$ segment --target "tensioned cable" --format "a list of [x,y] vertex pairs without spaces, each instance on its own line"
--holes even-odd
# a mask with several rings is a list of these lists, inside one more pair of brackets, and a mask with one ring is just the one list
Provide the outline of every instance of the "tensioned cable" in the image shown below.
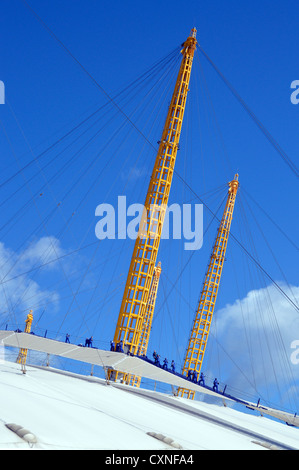
[[[256,274],[259,279],[259,284],[262,285],[264,284],[265,292],[263,299],[266,304],[267,308],[263,307],[262,300],[255,290],[254,295],[256,306],[256,311],[257,321],[262,327],[258,332],[258,338],[263,330],[263,337],[259,339],[260,351],[260,358],[264,368],[264,374],[265,378],[268,370],[267,367],[266,357],[264,353],[268,350],[270,364],[272,367],[272,372],[279,396],[282,397],[280,386],[277,373],[278,368],[277,365],[277,361],[274,361],[274,356],[270,342],[272,340],[276,337],[276,331],[280,334],[280,332],[276,318],[275,313],[269,293],[269,286],[266,285],[259,271]],[[245,232],[251,245],[256,257],[258,258],[257,252],[252,234],[245,209],[244,208],[242,198],[239,198],[239,202],[243,216],[243,222],[242,224],[245,228]],[[270,327],[274,330],[272,335],[267,334],[266,319],[266,311],[269,315]],[[272,319],[273,317],[277,324],[273,325]],[[270,312],[272,312],[272,317],[270,316]],[[275,326],[278,328],[275,330]],[[266,385],[268,385],[268,380]]]
[[248,192],[242,185],[242,189],[247,195],[261,211],[269,220],[282,234],[297,251],[299,251],[299,247],[288,235],[273,219],[261,206]]
[[[103,266],[107,262],[108,258],[110,260],[114,258],[112,257],[119,256],[120,250],[119,251],[115,251],[112,255],[110,254],[103,260],[101,260],[101,263],[97,264],[94,270],[98,269],[98,268]],[[78,269],[76,269],[76,270],[69,273],[70,277],[77,274],[78,273],[80,273],[80,276],[74,278],[73,280],[77,281],[81,278],[81,274],[82,268]],[[48,305],[51,301],[46,302],[48,303],[43,303],[36,305],[32,305],[32,309],[40,308]],[[53,287],[61,284],[61,280],[56,280],[54,283],[49,285],[48,288],[50,289]],[[61,292],[59,291],[64,290],[68,287],[66,286],[60,286],[60,289],[56,289],[56,292]],[[84,290],[83,292],[81,289],[80,294],[86,292],[93,289],[95,287],[89,287],[89,288]],[[36,297],[36,293],[35,295],[26,298],[27,301],[34,299]],[[5,309],[4,311],[0,311],[0,316],[8,312]],[[63,296],[63,300],[71,296],[72,295],[68,295],[64,297]],[[23,273],[15,277],[23,276],[27,273]],[[23,310],[20,311],[24,312],[28,310],[27,308]],[[55,300],[59,302],[60,299]],[[57,260],[55,260],[50,261],[53,262]]]
[[35,11],[28,3],[26,0],[22,0],[23,2],[48,32],[78,65],[91,80],[101,91],[106,97],[118,110],[130,123],[135,129],[135,130],[145,138],[151,146],[153,146],[151,142],[147,139],[135,124],[130,118],[123,110],[113,99],[86,68],[73,54],[66,46],[48,26]]
[[[248,377],[228,353],[224,348],[212,331],[211,330],[211,334],[214,338],[217,344],[222,348],[225,353],[230,359],[235,366],[242,374],[255,391],[259,394],[264,401],[267,401],[259,392],[255,383],[251,383],[251,382]],[[167,303],[167,300],[171,291],[175,288],[176,288],[176,284],[178,280],[179,279],[176,279],[167,295],[164,294],[164,301],[161,306],[158,310],[154,319],[154,322],[157,318],[157,315],[161,310],[164,304],[166,303],[167,310],[169,310]],[[194,252],[190,256],[186,264],[186,266],[189,262]],[[188,305],[188,301],[183,297],[181,293],[180,294],[184,300]],[[164,277],[170,282],[170,281],[167,277],[166,273],[164,273]],[[218,212],[226,197],[226,195],[223,201],[217,211]],[[173,327],[172,323],[171,326]]]
[[[156,71],[157,69],[157,65],[161,64],[163,61],[163,65],[168,65],[172,62],[174,57],[174,53],[170,53],[166,62],[166,60],[161,60],[155,67]],[[148,71],[147,73],[146,71],[147,79],[150,76]],[[137,83],[137,80],[136,80],[132,83]],[[142,76],[143,77],[145,74],[142,75]],[[1,280],[3,281],[5,278]],[[58,171],[56,174],[59,173]],[[152,69],[154,69],[153,66]],[[139,84],[140,83],[136,84],[139,85]],[[44,188],[40,189],[43,190],[43,189]],[[58,206],[57,204],[56,208]],[[127,86],[126,88],[128,88]],[[144,78],[143,79],[144,81]],[[134,88],[135,90],[135,87]],[[38,195],[38,192],[37,193]],[[59,204],[60,206],[60,203]]]
[[[281,346],[282,353],[279,357],[280,366],[281,370],[286,377],[287,373],[289,381],[295,386],[295,380],[292,373],[291,366],[279,326],[276,313],[273,305],[269,291],[269,287],[264,283],[264,279],[260,278],[260,284],[264,284],[265,293],[264,298],[267,308],[262,307],[260,299],[256,295],[256,302],[258,310],[260,313],[257,317],[257,321],[261,321],[265,333],[261,342],[261,351],[265,350],[264,346],[265,340],[267,345],[269,355],[272,365],[273,374],[279,391],[281,394],[280,387],[280,382],[276,373],[277,365],[277,361],[272,361],[272,350],[273,348],[269,342],[271,340],[276,341],[277,347]],[[250,240],[257,258],[257,251],[254,245],[253,237],[250,229],[250,225],[247,220],[246,213],[242,203],[242,198],[240,198],[241,208],[242,206],[245,221],[244,224],[247,229]],[[264,321],[265,313],[268,311],[269,324],[272,329],[272,333],[268,336],[266,333],[267,329]],[[296,402],[296,396],[294,392],[294,402]],[[290,395],[291,391],[287,391],[286,394]],[[290,285],[288,286],[288,287],[293,295]],[[267,242],[268,248],[270,248]],[[289,398],[291,403],[290,396]],[[266,242],[265,236],[264,238]],[[276,261],[275,256],[274,259]]]
[[299,171],[294,163],[269,132],[253,112],[241,97],[222,73],[201,46],[199,44],[199,49],[222,80],[242,106],[262,132],[284,161],[289,167],[294,174],[298,177],[299,175]]
[[[221,146],[226,163],[225,168],[228,167],[231,174],[235,174],[233,172],[232,165],[228,153],[224,144],[224,140],[221,132],[214,105],[212,99],[211,95],[201,62],[198,54],[196,54],[195,57],[199,65],[200,79],[199,81],[202,92],[203,97],[207,96],[206,97],[206,107],[209,109],[206,109],[206,113],[209,114],[211,113],[211,127],[214,121],[215,132],[216,130],[220,138],[218,140]],[[217,171],[218,169],[218,165],[215,165]],[[209,120],[208,122],[209,127],[210,129]]]
[[[60,143],[89,121],[107,106],[111,103],[108,101],[102,105],[77,124],[53,143],[26,164],[20,169],[10,176],[4,181],[0,183],[0,189],[20,174],[20,172],[28,168],[39,159],[54,148]],[[114,101],[120,97],[128,90],[131,88],[134,89],[135,85],[139,86],[142,82],[148,79],[153,72],[161,66],[165,61],[165,65],[174,57],[179,50],[179,48],[175,48],[172,52],[167,55],[167,56],[160,60],[147,70],[136,79],[119,92],[113,96],[112,101]]]
[[294,293],[292,292],[292,288],[288,281],[284,272],[281,265],[280,264],[271,247],[266,236],[263,231],[255,216],[253,211],[248,203],[248,202],[244,197],[244,200],[248,208],[250,213],[258,228],[260,233],[272,256],[285,282],[293,296],[296,302],[297,300]]
[[[99,112],[110,103],[108,102],[99,108],[58,140],[33,159],[20,170],[14,174],[1,184],[0,188],[10,181],[19,174],[21,170],[27,169],[32,163],[36,163],[43,156],[60,142],[67,137]],[[139,77],[143,80],[138,83],[139,78],[135,80],[123,90],[119,93],[113,99],[120,97],[125,91],[131,88],[135,89],[152,75],[156,74],[156,68],[162,64],[167,66],[173,59],[175,55],[172,53],[167,56],[167,60],[161,60],[153,67]],[[43,171],[48,165],[52,164],[55,160],[81,137],[97,124],[101,118],[98,118],[91,126],[86,129],[61,151],[51,160],[45,164],[42,168]],[[48,182],[52,181],[56,177],[61,174],[62,170],[72,163],[75,157],[79,155],[80,153],[88,144],[88,142],[83,147],[67,160],[61,169],[57,170]],[[8,200],[19,191],[23,187],[20,187],[14,191],[13,195],[9,195],[0,205],[0,208]],[[39,172],[35,174],[28,179],[28,183],[40,173],[40,169]],[[44,191],[45,185],[37,191],[35,195]],[[30,201],[30,199],[20,210],[22,211]],[[0,229],[1,229],[7,226],[7,221]],[[15,221],[15,215],[10,218]],[[96,137],[99,131],[93,136],[95,137]],[[92,140],[93,137],[88,141],[90,142]]]
[[[119,111],[130,123],[139,134],[156,150],[157,150],[144,134],[140,130],[130,118],[126,114],[122,109],[111,97],[85,67],[73,54],[48,26],[33,9],[26,0],[22,0],[23,2],[36,18],[48,32],[55,40],[67,53],[77,64],[92,81],[101,91],[105,95],[108,100],[112,102]],[[274,280],[254,257],[248,251],[236,237],[231,233],[231,237],[244,251],[249,257],[269,279],[281,293],[292,305],[299,312],[299,307],[295,304],[283,290]],[[185,184],[186,184],[189,189],[205,206],[209,210],[213,215],[213,213],[203,201],[198,197],[196,193],[184,179],[180,176],[176,170],[174,170],[174,174]],[[294,168],[288,163],[291,169],[294,171]],[[284,161],[289,161],[286,157]]]
[[[181,270],[178,276],[172,285],[167,295],[167,297],[169,296],[173,289],[176,289],[176,285],[179,280],[181,277],[187,266],[196,252],[196,250],[193,250],[190,255],[185,264]],[[212,214],[213,216],[210,221],[205,230],[202,237],[203,238],[209,229],[213,222],[217,218],[216,214]],[[217,209],[216,213],[218,213],[226,198],[227,198],[227,194],[226,193]],[[164,301],[157,312],[154,321],[157,317],[157,315],[162,308],[167,299],[165,297]],[[164,275],[167,279],[167,276],[164,272]],[[168,278],[169,282],[172,282],[169,280]]]
[[273,280],[272,281],[273,283]]
[[[8,272],[6,275],[2,280],[3,281],[4,281],[6,276],[7,276]],[[80,179],[82,176],[83,175],[80,175]],[[170,62],[169,60],[168,63]],[[43,264],[44,264],[44,263],[43,262]],[[11,267],[11,269],[12,269],[12,268]],[[35,269],[36,269],[36,268],[35,267]]]
[[[257,260],[245,247],[233,234],[234,233],[230,232],[231,237],[240,247],[246,254],[258,267],[268,278],[280,292],[297,311],[299,311],[299,308],[290,298],[284,291],[274,280],[270,275],[262,266]],[[189,189],[201,202],[212,215],[214,213],[213,212],[207,205],[196,193],[188,184],[187,182],[183,180],[181,176],[177,173],[176,174],[180,180],[181,179],[185,184],[186,184]],[[220,221],[217,216],[215,216],[218,221],[219,223]]]
[[[61,269],[63,273],[71,291],[73,295],[73,300],[75,300],[77,304],[80,311],[81,311],[76,296],[75,296],[71,286],[68,278],[66,275],[64,268],[61,265]],[[4,127],[3,126],[2,122],[0,121],[4,130],[6,136],[14,157],[18,165],[20,166],[17,158],[12,145]],[[34,204],[36,208],[38,215],[42,220],[41,216],[40,211],[36,203],[35,199],[33,199]],[[49,236],[48,231],[44,221],[42,219],[43,226],[49,238]],[[51,241],[52,248],[55,253],[57,258],[57,255],[55,247]],[[26,181],[25,175],[22,171],[21,173],[26,183]],[[29,192],[32,194],[30,187],[28,187]],[[15,119],[19,126],[19,124],[14,114]],[[9,305],[7,300],[8,309],[9,309]],[[25,137],[24,135],[24,139],[26,140]],[[23,135],[23,130],[22,133]]]
[[[41,264],[37,267],[35,267],[28,271],[27,272],[33,271],[40,268],[41,267],[46,265],[50,263],[50,262],[54,262],[56,260],[49,260],[51,261],[45,262]],[[7,272],[5,277],[2,279],[2,283],[9,281],[5,279],[7,276],[9,272]],[[15,279],[15,278],[23,275],[27,273],[23,273],[17,276],[12,277],[14,278],[10,278],[10,280]],[[82,176],[81,174],[80,177]],[[59,259],[61,258],[60,256]]]
[[[64,269],[61,265],[61,269],[63,273],[71,291],[73,295],[73,299],[72,304],[75,300],[76,302],[79,310],[81,313],[81,309],[76,296],[74,293],[69,281],[68,277],[67,277]],[[11,143],[4,127],[3,126],[2,122],[0,121],[4,130],[6,136],[14,157],[19,167],[20,167],[19,162],[15,154],[13,147]],[[33,199],[34,204],[36,208],[38,214],[41,219],[41,217],[40,210],[36,204],[35,199]],[[49,237],[48,231],[44,221],[42,221],[44,229],[48,236]],[[30,149],[32,153],[33,153],[23,133],[22,129],[20,129],[26,142]],[[28,186],[25,176],[23,171],[21,171],[22,176],[25,181],[26,185]],[[55,248],[55,247],[51,241],[52,248],[55,253],[57,258],[57,254]],[[19,124],[16,118],[12,110],[12,112],[19,127]],[[28,187],[29,192],[32,194],[30,187]],[[102,365],[104,368],[104,364],[101,359]],[[7,300],[8,309],[9,309],[9,305]],[[4,286],[2,286],[2,287],[4,291]],[[6,293],[5,296],[6,298]]]
[[[140,151],[139,156],[137,160],[140,158],[141,153]],[[87,272],[84,274],[84,278],[86,276]],[[67,315],[65,315],[64,321],[65,319]],[[137,162],[136,161],[136,163],[137,163]],[[94,253],[94,255],[95,255],[95,254]],[[62,326],[62,325],[61,324],[61,326]]]
[[[71,251],[67,253],[61,255],[54,259],[49,260],[42,263],[41,264],[31,268],[30,269],[19,274],[17,274],[7,279],[6,278],[6,277],[9,272],[6,275],[1,281],[1,285],[7,283],[41,268],[49,265],[57,261],[58,260],[63,259],[67,257],[77,253],[98,243],[98,240],[96,240]],[[216,189],[218,192],[223,190],[226,185],[224,185]],[[216,190],[212,190],[205,194],[207,194]]]

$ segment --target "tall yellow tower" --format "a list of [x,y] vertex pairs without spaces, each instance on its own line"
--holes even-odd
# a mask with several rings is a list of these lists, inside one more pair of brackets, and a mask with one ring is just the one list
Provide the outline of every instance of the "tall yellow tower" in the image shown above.
[[[181,52],[183,56],[160,142],[145,201],[143,214],[133,252],[114,337],[114,344],[122,343],[127,350],[136,355],[141,345],[140,343],[144,327],[145,313],[155,268],[165,214],[168,202],[178,148],[189,85],[194,54],[196,47],[196,29],[194,28],[187,40],[183,43]],[[115,379],[120,375],[113,372],[113,378],[108,370],[108,378]]]
[[[230,231],[237,191],[239,186],[237,173],[233,180],[229,183],[229,187],[227,201],[217,234],[216,239],[210,259],[203,286],[187,349],[182,374],[188,377],[188,371],[196,372],[197,377],[200,373],[210,330],[223,268],[228,240]],[[178,388],[178,395],[188,398],[194,399],[195,392],[184,388]]]

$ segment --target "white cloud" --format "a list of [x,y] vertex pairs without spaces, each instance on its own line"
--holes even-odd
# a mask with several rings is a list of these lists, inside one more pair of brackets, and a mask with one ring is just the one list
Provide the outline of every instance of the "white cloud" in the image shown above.
[[52,270],[56,267],[58,262],[54,261],[63,254],[59,241],[54,237],[44,237],[33,242],[21,252],[16,252],[5,246],[4,243],[0,242],[0,317],[7,319],[9,323],[23,327],[23,322],[28,310],[32,308],[32,302],[36,305],[49,303],[57,308],[59,297],[59,293],[42,286],[40,281],[34,280],[36,271],[35,268],[45,263],[50,263],[43,269]]
[[36,241],[26,248],[22,254],[21,263],[24,265],[28,263],[31,266],[34,262],[38,265],[44,263],[50,263],[47,265],[51,268],[55,267],[55,262],[57,258],[63,254],[63,251],[60,244],[59,240],[52,236],[47,237],[43,237]]
[[[229,384],[241,390],[247,390],[254,393],[258,390],[264,391],[277,388],[278,394],[282,395],[295,386],[299,389],[298,377],[299,373],[299,365],[292,363],[291,358],[293,351],[291,345],[294,340],[299,340],[299,313],[278,290],[273,284],[264,288],[250,291],[244,298],[227,305],[215,314],[217,338],[225,351],[222,362],[226,362],[226,378]],[[292,300],[299,298],[299,286],[287,286],[281,284],[281,288],[285,291]]]

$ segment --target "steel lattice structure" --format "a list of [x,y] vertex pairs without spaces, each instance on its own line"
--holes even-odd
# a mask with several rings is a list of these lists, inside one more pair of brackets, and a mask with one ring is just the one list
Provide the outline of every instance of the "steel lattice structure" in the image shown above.
[[[186,353],[182,373],[183,375],[187,376],[190,370],[193,374],[194,370],[198,376],[201,370],[202,364],[207,343],[216,302],[225,258],[226,251],[232,220],[237,191],[239,186],[238,175],[236,174],[233,181],[229,183],[228,195],[223,215],[219,227],[205,277],[203,287],[198,305]],[[193,399],[196,392],[183,388],[178,388],[178,395]]]
[[[183,43],[181,52],[183,56],[168,111],[148,189],[144,206],[144,212],[140,222],[139,231],[134,247],[114,337],[114,344],[122,343],[125,348],[135,355],[140,347],[140,343],[144,327],[145,314],[156,263],[165,214],[168,202],[180,137],[187,97],[194,54],[197,42],[196,37],[196,29],[194,28],[187,40]],[[108,378],[115,380],[119,373],[113,372],[113,377],[108,370]],[[124,381],[129,383],[128,377],[124,377]]]

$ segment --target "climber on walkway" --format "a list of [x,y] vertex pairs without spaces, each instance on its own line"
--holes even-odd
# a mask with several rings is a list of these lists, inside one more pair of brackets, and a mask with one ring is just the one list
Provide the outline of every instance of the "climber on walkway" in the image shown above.
[[204,386],[205,386],[205,382],[204,377],[205,377],[203,373],[201,371],[200,377],[198,383],[199,385]]
[[85,343],[85,347],[92,347],[92,345],[93,337],[91,336],[90,338],[86,338]]
[[218,392],[218,387],[219,383],[216,377],[213,383],[213,390],[214,392]]

